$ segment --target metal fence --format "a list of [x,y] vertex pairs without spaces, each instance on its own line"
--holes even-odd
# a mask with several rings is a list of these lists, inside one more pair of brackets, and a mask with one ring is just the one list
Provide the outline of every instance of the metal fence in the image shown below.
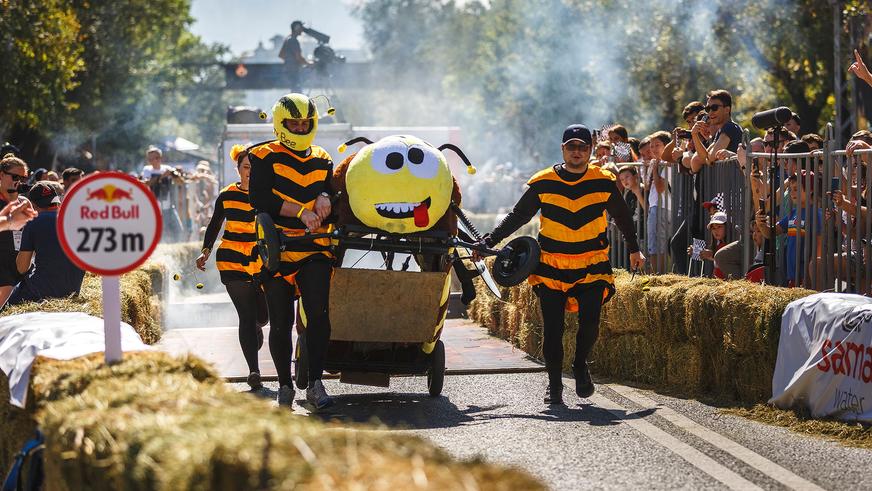
[[[664,174],[669,184],[667,191],[656,200],[657,213],[641,203],[634,220],[643,252],[651,252],[652,231],[668,237],[668,254],[655,255],[648,271],[710,276],[717,261],[689,261],[688,251],[695,239],[704,240],[710,250],[727,244],[740,248],[743,275],[759,265],[761,244],[752,239],[758,226],[753,221],[763,198],[765,215],[773,215],[779,225],[774,241],[774,270],[765,276],[768,283],[784,286],[799,286],[824,291],[856,292],[867,295],[872,294],[872,198],[872,173],[867,171],[872,162],[872,150],[858,150],[849,158],[846,151],[836,149],[830,127],[823,150],[802,154],[747,153],[742,162],[735,158],[705,166],[697,174],[691,174],[679,164],[668,164]],[[715,244],[707,227],[711,214],[701,206],[706,202],[716,202],[716,210],[725,212],[728,219],[724,243]],[[616,267],[628,268],[629,260],[622,234],[612,222],[609,231],[612,264]],[[644,183],[650,186],[650,171],[647,164],[631,163],[641,169]],[[832,196],[844,196],[843,204],[836,207]],[[762,251],[770,250],[767,242],[763,241]],[[748,132],[743,139],[748,148]]]

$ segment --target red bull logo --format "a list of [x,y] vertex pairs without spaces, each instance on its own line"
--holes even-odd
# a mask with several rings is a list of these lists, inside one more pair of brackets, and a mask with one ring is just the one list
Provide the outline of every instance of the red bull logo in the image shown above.
[[100,188],[88,190],[87,194],[86,201],[93,200],[98,200],[110,203],[121,200],[132,200],[132,190],[123,190],[110,184]]

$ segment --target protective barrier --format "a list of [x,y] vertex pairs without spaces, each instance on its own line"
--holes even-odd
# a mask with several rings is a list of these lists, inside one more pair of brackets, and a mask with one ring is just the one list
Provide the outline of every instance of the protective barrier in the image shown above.
[[[669,236],[668,255],[660,254],[652,258],[650,270],[654,272],[671,272],[696,276],[711,276],[715,264],[688,257],[688,248],[705,243],[710,250],[729,244],[742,251],[735,268],[742,276],[765,262],[769,249],[765,230],[755,239],[755,217],[761,206],[769,224],[775,223],[773,267],[765,277],[767,283],[782,286],[800,286],[821,291],[853,292],[868,295],[872,292],[872,223],[872,173],[867,172],[872,156],[872,150],[857,150],[850,155],[836,148],[829,128],[823,149],[799,154],[749,153],[705,166],[694,174],[679,164],[666,164],[667,191],[659,195],[652,218],[653,200],[631,211],[643,251],[660,250],[659,246],[652,248],[650,243],[663,235]],[[629,269],[629,257],[623,237],[612,220],[609,231],[613,267]],[[718,210],[727,214],[726,235],[722,244],[715,244],[707,225],[712,214]],[[651,164],[637,162],[621,164],[638,168],[646,186],[651,186]],[[841,199],[841,205],[834,204],[834,196]],[[749,136],[746,131],[744,138],[747,149]],[[773,187],[775,200],[768,199]],[[714,204],[708,208],[701,206],[707,202]]]

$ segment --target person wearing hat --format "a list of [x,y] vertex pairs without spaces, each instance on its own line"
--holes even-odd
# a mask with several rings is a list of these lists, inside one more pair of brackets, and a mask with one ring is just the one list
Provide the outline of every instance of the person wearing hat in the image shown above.
[[[717,252],[727,245],[725,241],[726,231],[727,216],[725,212],[717,211],[711,215],[710,220],[707,226],[712,238],[710,246],[700,251],[699,255],[700,259],[714,262],[715,266],[712,274],[716,278],[723,279],[727,278],[720,268],[716,259]],[[688,246],[688,255],[692,254],[693,246]]]
[[38,213],[37,217],[25,226],[23,230],[20,249],[16,261],[17,271],[22,274],[31,271],[18,285],[10,296],[8,304],[12,305],[28,301],[38,301],[50,298],[62,298],[79,293],[85,272],[73,264],[61,248],[56,228],[57,213],[63,191],[59,183],[48,181],[37,181],[31,188],[27,197]]
[[[312,143],[317,132],[319,116],[313,100],[303,94],[291,93],[280,98],[272,108],[275,139],[249,147],[251,168],[249,200],[258,213],[269,213],[281,235],[300,236],[309,232],[316,234],[329,232],[333,228],[325,222],[332,210],[331,198],[334,193],[330,181],[333,171],[333,161],[328,152]],[[307,350],[308,364],[306,400],[318,410],[334,403],[322,384],[323,364],[330,338],[328,303],[334,257],[330,249],[330,239],[298,241],[293,247],[281,252],[279,269],[275,276],[263,280],[270,320],[269,346],[279,379],[279,406],[288,407],[293,403],[294,392],[291,374],[292,343],[290,330],[294,317],[294,299],[299,293],[305,338],[302,348]]]
[[196,267],[203,272],[219,232],[224,223],[224,232],[215,257],[221,281],[225,286],[238,315],[239,323],[238,333],[239,343],[250,372],[247,378],[248,385],[254,390],[262,388],[258,359],[258,351],[263,343],[262,326],[268,322],[266,300],[259,280],[262,264],[256,250],[255,213],[249,201],[249,179],[251,166],[245,146],[237,144],[232,147],[229,155],[236,163],[240,180],[225,187],[219,194],[215,202],[214,211],[206,229],[201,255],[196,259]]
[[644,267],[645,257],[640,251],[630,212],[617,187],[615,175],[590,163],[592,136],[588,128],[575,123],[564,130],[561,146],[563,161],[536,173],[527,183],[529,187],[512,210],[494,230],[485,236],[484,241],[490,247],[507,238],[541,211],[539,241],[541,249],[540,263],[528,280],[539,298],[543,319],[543,349],[548,375],[548,383],[544,399],[545,404],[562,404],[563,331],[565,311],[578,312],[579,329],[576,338],[576,353],[573,365],[576,393],[579,397],[588,398],[595,390],[587,365],[587,359],[598,336],[601,307],[615,292],[612,269],[609,262],[608,221],[606,213],[615,220],[625,239],[630,255],[630,266],[636,271]]

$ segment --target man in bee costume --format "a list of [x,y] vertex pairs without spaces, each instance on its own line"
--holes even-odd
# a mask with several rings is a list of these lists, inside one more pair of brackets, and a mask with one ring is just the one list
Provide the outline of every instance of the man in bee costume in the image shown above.
[[591,132],[584,125],[570,125],[564,132],[562,142],[563,163],[554,165],[535,174],[527,183],[529,187],[509,214],[484,241],[491,247],[506,238],[541,211],[539,241],[541,248],[540,264],[528,280],[539,298],[543,319],[543,348],[549,380],[544,399],[545,404],[562,404],[562,379],[564,311],[578,311],[579,329],[576,338],[576,352],[573,366],[577,395],[585,399],[593,394],[594,388],[586,362],[598,335],[601,307],[614,294],[614,282],[610,263],[606,211],[615,220],[625,239],[630,253],[631,268],[636,269],[643,267],[645,257],[641,254],[630,213],[616,186],[615,174],[589,163],[592,140]]
[[[330,231],[324,221],[330,215],[332,190],[330,184],[333,167],[331,156],[322,148],[312,145],[318,127],[318,114],[314,102],[305,95],[294,93],[282,97],[272,108],[274,131],[278,139],[250,147],[251,168],[250,202],[260,212],[269,213],[281,233],[290,236]],[[301,297],[301,313],[306,331],[306,345],[299,348],[307,350],[309,363],[306,398],[317,410],[333,404],[321,381],[324,359],[330,336],[330,324],[328,314],[328,299],[333,257],[329,249],[329,238],[301,242],[281,253],[279,272],[275,276],[264,281],[271,328],[269,338],[270,351],[278,373],[280,387],[278,398],[280,406],[291,406],[294,395],[291,373],[293,302],[296,287]]]

